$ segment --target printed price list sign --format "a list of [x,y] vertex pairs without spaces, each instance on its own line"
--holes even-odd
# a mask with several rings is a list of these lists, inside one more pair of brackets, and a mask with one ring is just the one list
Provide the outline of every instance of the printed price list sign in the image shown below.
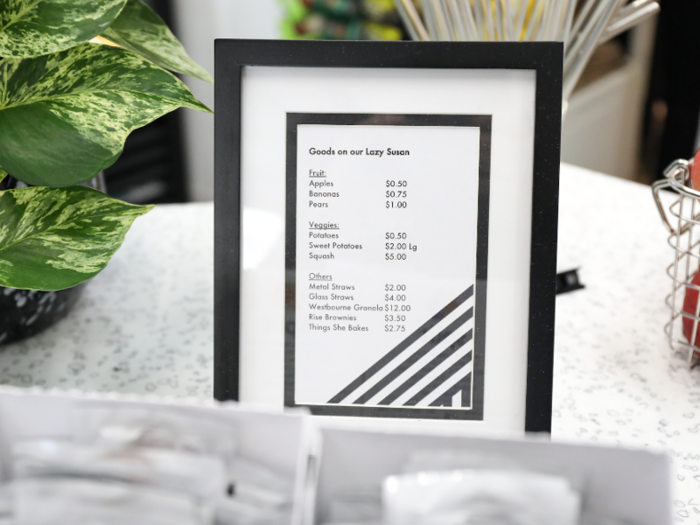
[[479,275],[479,261],[486,265],[488,209],[488,158],[490,139],[490,116],[407,116],[311,115],[288,115],[288,186],[287,240],[287,322],[293,326],[286,334],[285,404],[309,406],[317,414],[480,419],[483,412],[483,340],[479,324],[485,316],[485,275]]

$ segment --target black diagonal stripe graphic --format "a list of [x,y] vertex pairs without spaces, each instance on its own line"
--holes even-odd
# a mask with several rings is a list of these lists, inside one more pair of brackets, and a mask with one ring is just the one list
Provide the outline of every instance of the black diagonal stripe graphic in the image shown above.
[[452,399],[458,392],[462,391],[462,406],[466,407],[471,405],[471,386],[472,374],[470,371],[464,378],[459,381],[444,394],[437,399],[430,405],[431,407],[452,406]]
[[454,342],[446,349],[397,388],[379,403],[381,405],[389,405],[419,381],[472,339],[472,330],[469,331]]
[[410,399],[404,406],[414,406],[416,405],[427,396],[433,392],[449,379],[458,373],[467,365],[472,361],[472,353],[471,351],[461,358],[444,372],[426,386]]
[[353,404],[364,404],[395,380],[424,356],[453,333],[467,322],[473,317],[473,308],[471,308],[460,316],[442,331],[435,336],[422,347],[408,357],[389,373],[385,376],[366,392],[357,399]]
[[354,392],[367,381],[429,331],[442,320],[466,301],[472,297],[475,288],[472,285],[440,311],[406,338],[387,354],[334,397],[328,402],[329,404],[340,403]]

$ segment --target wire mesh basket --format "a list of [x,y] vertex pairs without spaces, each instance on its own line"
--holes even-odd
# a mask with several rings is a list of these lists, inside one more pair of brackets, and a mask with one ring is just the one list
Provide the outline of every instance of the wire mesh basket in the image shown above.
[[[671,349],[684,355],[692,369],[700,360],[700,302],[698,298],[700,291],[700,210],[700,192],[691,188],[690,173],[692,161],[676,160],[664,172],[665,178],[654,183],[652,187],[657,208],[670,233],[668,243],[675,253],[674,261],[667,267],[667,274],[672,280],[672,291],[666,298],[666,303],[671,311],[670,321],[664,327]],[[660,198],[661,189],[669,189],[678,194],[678,198],[669,206],[667,213]]]

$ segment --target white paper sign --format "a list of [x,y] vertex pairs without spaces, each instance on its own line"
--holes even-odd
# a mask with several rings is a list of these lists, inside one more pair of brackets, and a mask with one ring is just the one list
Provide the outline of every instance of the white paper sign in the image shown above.
[[296,164],[288,169],[288,184],[295,184],[295,217],[288,212],[288,316],[293,316],[294,333],[287,333],[286,404],[310,406],[315,413],[412,417],[452,417],[481,420],[483,412],[483,340],[475,352],[475,315],[483,317],[477,292],[485,291],[485,277],[477,281],[477,256],[486,263],[486,249],[479,250],[478,236],[488,217],[488,173],[484,173],[481,156],[491,137],[485,136],[484,117],[455,117],[461,125],[445,125],[447,116],[394,116],[364,120],[355,116],[332,115],[322,119],[334,124],[297,123],[320,120],[297,115],[289,129],[296,140]]

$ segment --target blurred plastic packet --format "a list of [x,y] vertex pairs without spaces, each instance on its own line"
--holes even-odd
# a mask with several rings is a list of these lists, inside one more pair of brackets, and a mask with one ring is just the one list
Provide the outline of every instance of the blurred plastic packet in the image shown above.
[[11,487],[14,503],[14,512],[13,523],[24,525],[62,525],[91,524],[120,525],[203,525],[211,523],[211,518],[206,509],[190,498],[185,498],[182,494],[158,489],[113,482],[58,477],[15,480]]
[[454,525],[477,524],[502,525],[578,525],[580,517],[581,495],[572,489],[566,478],[521,471],[456,470],[449,472],[425,472],[389,477],[384,481],[382,493],[384,521],[386,525]]
[[225,461],[220,457],[166,449],[125,447],[116,448],[103,445],[77,445],[72,443],[52,440],[33,440],[16,444],[13,448],[13,470],[15,478],[64,477],[106,480],[123,483],[153,487],[180,492],[201,498],[217,498],[225,496],[228,483]]
[[[236,432],[235,425],[228,422],[193,415],[179,411],[136,409],[115,409],[99,407],[80,407],[77,411],[79,421],[76,438],[79,442],[104,446],[139,446],[144,451],[149,448],[161,448],[199,454],[201,462],[220,459],[225,470],[225,479],[217,491],[220,478],[218,468],[213,464],[209,470],[201,464],[200,472],[188,471],[191,482],[201,487],[208,486],[214,490],[209,496],[223,497],[228,486],[229,495],[242,503],[262,509],[288,509],[292,507],[293,493],[293,481],[264,466],[237,455]],[[161,486],[166,479],[167,467],[162,465],[158,476]],[[209,483],[199,479],[197,474],[206,476],[206,472],[210,473]]]
[[573,490],[583,493],[585,489],[585,480],[580,474],[571,471],[560,464],[540,457],[535,468],[528,467],[513,459],[496,454],[492,454],[453,450],[425,450],[411,455],[401,471],[405,474],[424,472],[464,470],[488,470],[492,471],[531,472],[558,477],[566,478]]
[[125,446],[159,448],[185,451],[202,454],[218,455],[226,459],[232,459],[237,451],[236,437],[237,433],[235,425],[228,421],[195,415],[178,410],[169,410],[162,407],[154,408],[116,408],[108,406],[91,406],[78,404],[75,410],[75,442],[116,446]]

